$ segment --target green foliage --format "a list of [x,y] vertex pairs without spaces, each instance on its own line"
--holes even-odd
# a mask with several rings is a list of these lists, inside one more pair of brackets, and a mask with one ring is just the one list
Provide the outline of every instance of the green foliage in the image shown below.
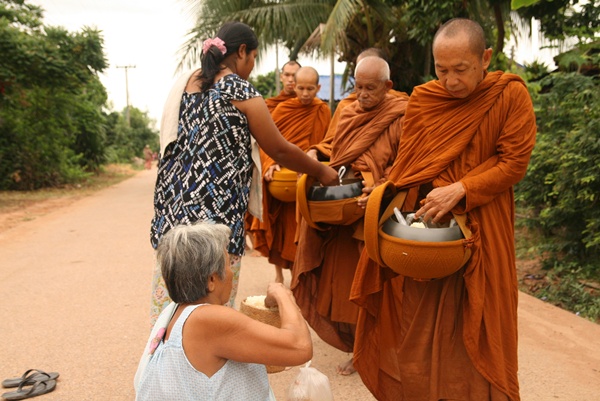
[[600,0],[590,0],[585,2],[581,2],[576,0],[540,0],[530,6],[525,6],[518,9],[519,15],[527,19],[535,18],[540,20],[541,25],[541,29],[546,37],[553,40],[563,40],[570,37],[577,38],[580,43],[585,39],[594,39],[600,26]]
[[271,71],[265,75],[260,75],[253,79],[250,79],[250,81],[253,85],[261,94],[264,99],[277,95],[276,90],[276,82],[279,78],[275,71]]
[[597,79],[574,73],[557,73],[546,76],[538,83],[542,91],[533,98],[538,124],[537,143],[532,155],[527,175],[517,187],[517,200],[535,217],[531,221],[533,225],[540,228],[545,236],[545,245],[543,249],[547,266],[552,267],[565,263],[576,263],[594,274],[600,274],[600,209],[599,205],[600,183],[600,87]]
[[584,278],[586,274],[585,270],[580,267],[575,263],[561,265],[556,265],[554,269],[547,274],[546,279],[546,285],[536,291],[535,296],[541,299],[595,322],[600,322],[600,296],[597,288],[586,285]]
[[64,29],[42,25],[42,10],[38,7],[32,6],[21,0],[0,0],[0,99],[0,189],[15,189],[20,190],[62,185],[80,180],[99,168],[104,161],[105,121],[102,109],[107,99],[106,91],[96,75],[107,66],[102,46],[103,40],[99,31],[86,28],[77,33],[70,33]]
[[147,114],[134,107],[130,107],[130,124],[128,125],[126,119],[126,110],[124,109],[122,113],[113,112],[106,116],[106,128],[107,132],[106,139],[106,154],[108,163],[130,163],[135,158],[143,158],[143,148],[147,143],[154,152],[159,152],[159,139],[158,132],[151,127],[155,125],[155,121],[151,120]]
[[530,6],[540,1],[538,0],[512,0],[511,3],[511,8],[512,10],[516,10],[520,8]]

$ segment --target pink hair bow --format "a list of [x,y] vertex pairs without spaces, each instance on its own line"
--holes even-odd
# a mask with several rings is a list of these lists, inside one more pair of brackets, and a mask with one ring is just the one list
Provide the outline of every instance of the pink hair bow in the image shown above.
[[204,41],[203,44],[202,50],[205,55],[208,52],[212,46],[216,46],[221,52],[224,56],[226,54],[227,50],[225,46],[225,42],[221,39],[217,37],[216,37],[212,39],[210,39],[210,38]]

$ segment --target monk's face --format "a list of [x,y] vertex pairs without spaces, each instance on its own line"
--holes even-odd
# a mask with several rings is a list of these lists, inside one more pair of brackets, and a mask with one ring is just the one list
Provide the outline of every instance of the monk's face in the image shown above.
[[381,74],[375,69],[369,69],[365,68],[355,73],[355,90],[360,107],[364,110],[367,111],[374,109],[383,101],[392,84],[391,80],[385,80],[381,79]]
[[466,34],[462,33],[454,37],[439,36],[433,46],[433,52],[436,74],[440,82],[450,95],[457,98],[464,98],[470,95],[484,78],[484,72],[488,67],[490,63],[492,50],[487,48],[482,55],[474,52]]
[[290,95],[294,93],[294,87],[295,85],[294,76],[296,72],[300,67],[298,64],[286,64],[283,68],[280,76],[280,80],[282,84],[284,92]]
[[313,73],[309,72],[298,72],[296,75],[295,85],[294,90],[299,101],[304,105],[310,105],[313,101],[317,94],[321,86],[317,82],[318,77],[316,77]]

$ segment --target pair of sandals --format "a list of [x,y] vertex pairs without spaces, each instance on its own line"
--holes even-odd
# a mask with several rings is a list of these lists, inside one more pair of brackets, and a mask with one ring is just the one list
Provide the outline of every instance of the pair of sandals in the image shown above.
[[17,390],[4,393],[1,395],[2,399],[8,401],[21,400],[37,396],[48,393],[54,390],[56,386],[56,380],[60,374],[56,372],[47,373],[41,370],[33,369],[28,369],[21,377],[17,378],[6,379],[1,383],[3,387],[8,388],[17,387]]

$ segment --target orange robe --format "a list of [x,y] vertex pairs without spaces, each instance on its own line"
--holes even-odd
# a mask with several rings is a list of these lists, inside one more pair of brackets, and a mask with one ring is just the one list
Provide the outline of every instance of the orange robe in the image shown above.
[[[324,140],[317,145],[310,147],[316,149],[320,153],[320,157],[324,157],[328,159],[333,139],[335,136],[336,128],[340,119],[343,109],[357,100],[356,92],[351,92],[348,96],[340,101],[337,106],[333,115],[326,134]],[[406,93],[390,89],[387,94],[402,98],[408,97]]]
[[[255,242],[254,246],[262,255],[268,257],[270,263],[286,268],[290,268],[295,258],[296,250],[295,238],[296,232],[296,207],[295,202],[282,202],[272,197],[267,189],[268,182],[263,182],[263,221],[254,218],[251,227]],[[279,104],[272,114],[273,119],[284,138],[305,151],[313,144],[317,143],[323,139],[331,118],[331,113],[327,104],[316,97],[309,106],[302,105],[297,98],[293,98]],[[261,151],[261,157],[263,173],[276,162],[265,153]]]
[[354,352],[354,363],[364,383],[379,400],[401,400],[428,401],[442,399],[489,400],[520,400],[517,373],[517,306],[518,292],[515,263],[513,186],[524,177],[535,141],[536,125],[531,101],[524,82],[516,75],[499,72],[488,73],[471,95],[464,99],[452,98],[436,80],[415,88],[408,105],[399,154],[389,177],[399,189],[415,188],[431,182],[436,187],[462,181],[467,195],[452,211],[467,214],[474,240],[471,259],[456,273],[443,279],[421,282],[395,274],[390,269],[379,266],[362,253],[350,297],[361,306]]
[[281,103],[285,101],[296,97],[296,93],[294,91],[292,94],[288,94],[283,90],[277,95],[264,100],[270,113],[272,114],[276,107]]
[[[327,231],[320,231],[310,228],[302,218],[299,230],[298,250],[292,273],[291,288],[307,322],[323,340],[334,347],[346,352],[351,352],[354,344],[354,328],[358,315],[358,306],[349,301],[349,297],[355,270],[363,244],[363,240],[356,238],[355,229],[362,225],[362,219],[351,225],[331,225]],[[332,153],[325,155],[330,158],[330,165],[334,167],[346,166],[351,168],[359,177],[362,170],[371,172],[375,181],[384,182],[396,156],[401,133],[402,121],[406,107],[408,96],[401,98],[386,94],[386,98],[377,109],[364,112],[356,101],[345,109],[333,134]]]

